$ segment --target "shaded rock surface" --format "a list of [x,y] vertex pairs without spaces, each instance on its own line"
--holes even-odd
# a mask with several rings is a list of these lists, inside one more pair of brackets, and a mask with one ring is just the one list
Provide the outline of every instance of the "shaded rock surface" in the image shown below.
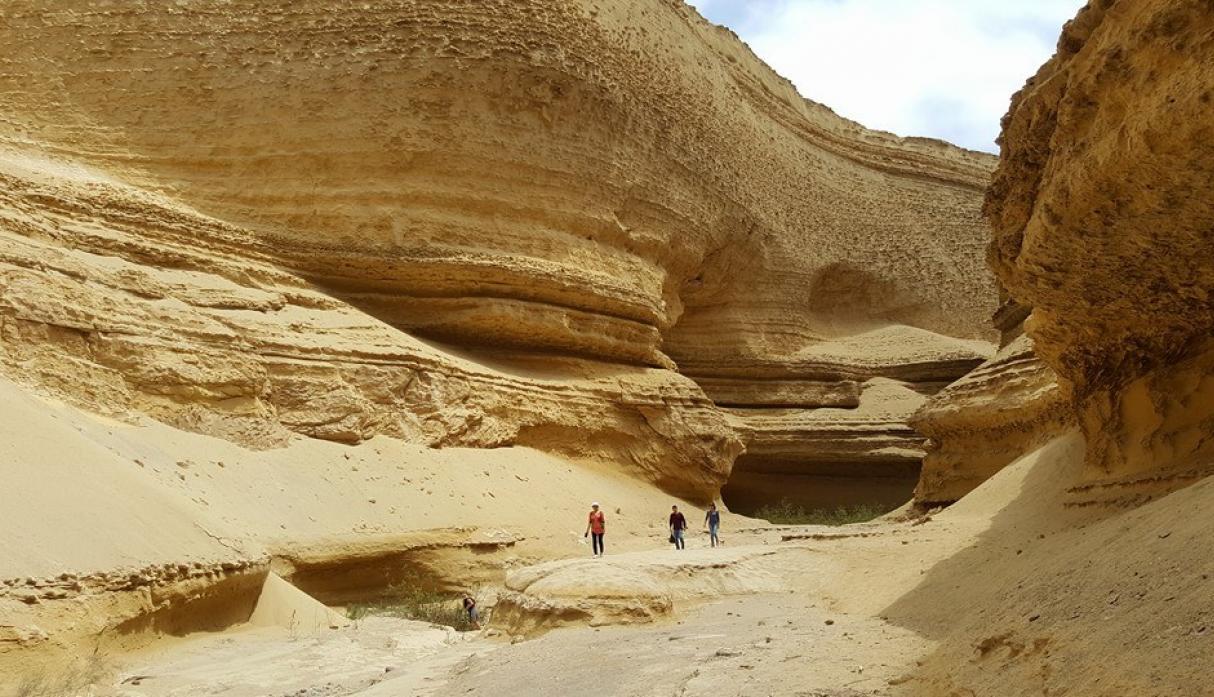
[[1208,533],[1214,432],[1214,347],[1210,343],[1214,229],[1214,154],[1209,145],[1214,126],[1214,9],[1208,2],[1092,0],[1064,30],[1055,54],[1014,98],[1003,127],[1001,160],[984,207],[995,228],[990,258],[1006,296],[994,318],[1005,343],[996,358],[938,394],[911,421],[932,438],[917,496],[927,501],[954,499],[999,468],[1004,468],[938,517],[996,512],[974,545],[927,571],[921,584],[888,608],[888,617],[939,643],[896,693],[911,695],[1071,695],[1144,694],[1179,697],[1210,692],[1208,596],[1214,567],[1199,539]]

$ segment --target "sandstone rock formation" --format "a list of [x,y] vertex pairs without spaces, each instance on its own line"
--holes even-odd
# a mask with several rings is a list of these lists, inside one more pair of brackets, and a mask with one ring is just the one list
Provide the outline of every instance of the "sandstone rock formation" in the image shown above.
[[[294,625],[302,608],[318,630],[337,620],[276,580],[333,603],[367,597],[414,572],[454,585],[504,581],[499,626],[526,637],[560,624],[647,621],[709,596],[763,593],[639,644],[611,642],[630,684],[652,689],[653,661],[695,644],[703,665],[665,691],[712,695],[727,687],[918,695],[1187,695],[1209,683],[1209,524],[1214,345],[1210,344],[1214,161],[1210,151],[1214,12],[1199,0],[1097,0],[1066,28],[1057,54],[1014,100],[985,211],[996,228],[991,253],[1004,298],[980,269],[985,230],[976,210],[990,159],[933,142],[875,134],[802,100],[732,37],[674,0],[388,0],[378,3],[12,0],[0,12],[0,400],[0,541],[0,688],[36,662],[134,647],[153,634],[179,634],[249,621]],[[722,489],[742,507],[786,495],[895,498],[909,490],[929,436],[919,499],[951,502],[1003,468],[942,515],[845,531],[728,531],[729,547],[656,552],[669,493],[705,503]],[[608,501],[611,559],[580,560],[585,501]],[[468,662],[454,687],[532,686],[548,654],[513,673]],[[381,674],[383,653],[355,643],[337,655]],[[563,656],[604,644],[587,629]],[[805,683],[805,665],[825,666],[830,683]],[[366,695],[411,692],[407,675]],[[1129,511],[1122,508],[1197,480],[1197,484]],[[255,609],[278,586],[291,598]]]
[[803,99],[733,37],[676,0],[386,3],[346,8],[326,2],[225,2],[203,7],[138,0],[120,2],[16,0],[2,9],[0,73],[0,234],[4,373],[106,414],[148,414],[177,426],[270,448],[297,434],[355,444],[379,433],[434,445],[528,445],[573,457],[613,461],[681,496],[707,501],[717,493],[745,439],[752,453],[745,466],[811,472],[816,461],[845,476],[880,474],[888,463],[906,488],[919,456],[919,439],[904,424],[910,409],[873,418],[840,412],[883,392],[862,386],[873,377],[898,380],[923,393],[953,379],[989,355],[985,325],[994,297],[980,258],[985,231],[976,211],[991,159],[937,142],[871,132]]
[[910,425],[930,439],[914,498],[925,505],[956,501],[1012,461],[1063,432],[1072,422],[1069,405],[1054,373],[1037,358],[1027,337],[1022,336],[1004,348],[992,359],[938,393],[913,415]]
[[1087,441],[1088,485],[1081,494],[1090,500],[1131,498],[1188,482],[1208,471],[1213,440],[1214,386],[1209,377],[1214,321],[1214,207],[1208,194],[1214,186],[1214,154],[1206,145],[1214,131],[1214,44],[1208,40],[1214,19],[1208,4],[1194,0],[1134,2],[1093,1],[1064,31],[1056,54],[1014,99],[1004,125],[1002,158],[984,207],[996,230],[990,258],[1001,282],[1016,299],[1033,310],[1026,326],[1042,359],[1073,388],[1075,410]]
[[352,444],[382,434],[435,446],[495,447],[526,444],[575,457],[611,459],[677,493],[704,498],[713,495],[741,446],[726,422],[695,384],[671,371],[635,366],[502,353],[491,363],[429,345],[317,290],[304,279],[277,266],[266,247],[243,230],[200,214],[170,200],[122,185],[89,171],[41,160],[12,157],[0,161],[4,256],[0,278],[1,365],[16,379],[50,388],[72,402],[119,417],[143,413],[184,428],[258,447],[282,446],[292,433]]
[[505,591],[498,599],[493,612],[493,626],[515,637],[532,637],[567,624],[597,625],[646,623],[672,615],[674,604],[734,595],[780,592],[787,586],[778,572],[780,550],[745,548],[734,550],[659,558],[640,555],[549,562],[512,572],[505,580]]
[[1214,300],[1214,150],[1209,146],[1214,129],[1214,6],[1195,0],[1092,0],[1064,30],[1055,54],[1014,98],[1004,124],[1001,159],[984,206],[995,230],[989,258],[1008,299],[995,318],[1005,343],[996,358],[941,392],[912,420],[932,441],[917,495],[925,501],[951,501],[1013,458],[1017,461],[947,511],[950,516],[987,508],[998,510],[979,542],[929,571],[921,585],[889,608],[889,616],[940,643],[908,678],[907,695],[1186,695],[1207,691],[1210,683],[1208,608],[1211,559],[1202,544],[1214,495],[1214,343]]
[[1028,311],[1013,300],[1007,300],[993,318],[1004,342],[996,356],[931,397],[910,417],[910,425],[928,438],[914,499],[922,506],[954,502],[1013,461],[1058,436],[1075,424],[1068,395],[1056,375],[1033,351],[1032,340],[1023,334],[1023,320]]

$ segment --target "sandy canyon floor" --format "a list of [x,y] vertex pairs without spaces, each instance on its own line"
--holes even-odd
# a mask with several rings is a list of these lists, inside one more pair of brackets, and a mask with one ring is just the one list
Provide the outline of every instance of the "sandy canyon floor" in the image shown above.
[[[670,549],[655,535],[629,535],[622,545],[633,550],[596,558],[577,557],[545,562],[521,571],[539,577],[526,589],[541,602],[529,612],[559,614],[563,603],[597,606],[601,610],[589,622],[536,631],[529,621],[545,622],[543,616],[492,620],[481,632],[462,632],[425,623],[382,616],[367,617],[339,628],[298,629],[244,625],[223,632],[162,639],[139,652],[101,659],[97,694],[136,696],[314,697],[344,695],[711,695],[890,695],[933,648],[934,641],[885,617],[886,608],[917,585],[932,566],[969,546],[990,526],[991,518],[964,506],[925,520],[879,522],[833,528],[816,526],[750,527],[726,531],[726,544],[714,549],[698,529],[683,552]],[[1014,470],[988,486],[996,497],[1018,494],[1024,475]],[[649,616],[638,608],[654,597],[671,604]]]
[[[587,595],[636,585],[643,596],[655,565],[670,574],[672,589],[688,582],[712,586],[751,562],[735,589],[755,589],[712,598],[676,601],[674,614],[646,624],[565,627],[514,644],[495,624],[478,633],[461,633],[418,622],[385,617],[366,618],[343,628],[301,635],[288,629],[247,627],[199,638],[165,641],[169,644],[123,659],[114,677],[114,693],[122,695],[229,695],[233,697],[351,695],[559,695],[585,693],[612,695],[673,695],[744,694],[829,695],[880,694],[899,681],[909,664],[930,649],[930,642],[871,613],[872,609],[929,561],[956,546],[957,536],[943,536],[941,527],[974,527],[942,523],[918,529],[903,523],[876,524],[857,530],[786,528],[733,535],[729,546],[712,549],[698,535],[684,552],[665,549],[619,554],[596,560],[566,560],[556,565],[585,580]],[[869,570],[849,583],[840,577],[863,566]],[[827,539],[781,541],[813,534]],[[910,575],[884,564],[916,570]]]
[[[615,480],[572,465],[560,467],[567,508],[510,494],[504,476],[487,501],[514,500],[515,505],[479,511],[481,527],[498,524],[515,543],[468,549],[435,532],[411,542],[363,530],[367,548],[406,542],[433,554],[417,557],[449,580],[467,578],[494,615],[480,633],[379,616],[345,622],[338,581],[359,582],[357,575],[308,576],[309,562],[360,564],[327,558],[324,544],[270,555],[294,560],[296,585],[310,586],[332,609],[282,582],[270,602],[264,590],[251,620],[211,632],[199,631],[199,612],[179,632],[172,623],[104,632],[108,640],[69,668],[61,656],[42,665],[7,663],[2,677],[22,695],[297,697],[413,695],[866,695],[911,696],[1148,695],[1158,697],[1210,695],[1205,678],[1214,622],[1207,602],[1214,566],[1203,550],[1214,480],[1207,479],[1139,507],[1078,506],[1071,486],[1082,470],[1084,446],[1078,433],[1069,433],[1024,456],[957,503],[931,516],[837,527],[769,526],[727,514],[723,546],[713,549],[698,529],[683,552],[668,548],[658,517],[669,499],[613,488],[621,507],[606,558],[591,559],[576,527],[581,499]],[[85,596],[29,606],[42,626],[65,637],[122,599],[98,608]],[[435,469],[432,477],[493,480],[495,471],[480,462]],[[527,475],[557,477],[541,459]],[[90,435],[153,427],[106,426]],[[703,513],[688,509],[694,523]]]

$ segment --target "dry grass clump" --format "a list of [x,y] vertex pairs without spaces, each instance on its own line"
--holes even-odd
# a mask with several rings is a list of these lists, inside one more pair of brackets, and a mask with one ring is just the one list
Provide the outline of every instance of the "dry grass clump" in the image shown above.
[[892,508],[872,503],[866,503],[830,508],[808,508],[800,504],[796,504],[784,498],[781,502],[760,507],[752,515],[753,517],[766,520],[774,524],[839,526],[870,521],[892,510]]
[[14,691],[10,693],[13,697],[72,697],[78,695],[92,694],[91,688],[110,676],[112,670],[106,658],[101,653],[94,653],[88,657],[55,671],[42,670],[24,675],[17,683]]
[[404,582],[390,587],[384,599],[362,603],[351,604],[347,608],[348,619],[356,620],[369,616],[388,616],[428,622],[453,628],[459,631],[470,631],[475,629],[462,605],[462,595],[434,589],[423,584],[414,582]]

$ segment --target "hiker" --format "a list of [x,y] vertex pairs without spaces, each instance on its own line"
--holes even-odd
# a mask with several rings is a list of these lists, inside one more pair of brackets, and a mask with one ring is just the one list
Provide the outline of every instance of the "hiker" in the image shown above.
[[470,594],[466,593],[462,602],[470,623],[474,629],[480,629],[479,622],[479,616],[476,601]]
[[676,549],[680,550],[684,549],[684,531],[687,526],[686,520],[684,516],[678,509],[677,505],[672,506],[672,512],[669,518],[669,522],[671,533],[671,540],[674,544]]
[[605,517],[598,502],[591,503],[591,510],[588,517],[588,523],[586,532],[584,536],[591,536],[593,556],[602,557],[604,549]]
[[711,546],[716,547],[719,543],[719,539],[718,535],[720,522],[720,513],[715,504],[711,503],[705,517],[705,527],[709,530]]

